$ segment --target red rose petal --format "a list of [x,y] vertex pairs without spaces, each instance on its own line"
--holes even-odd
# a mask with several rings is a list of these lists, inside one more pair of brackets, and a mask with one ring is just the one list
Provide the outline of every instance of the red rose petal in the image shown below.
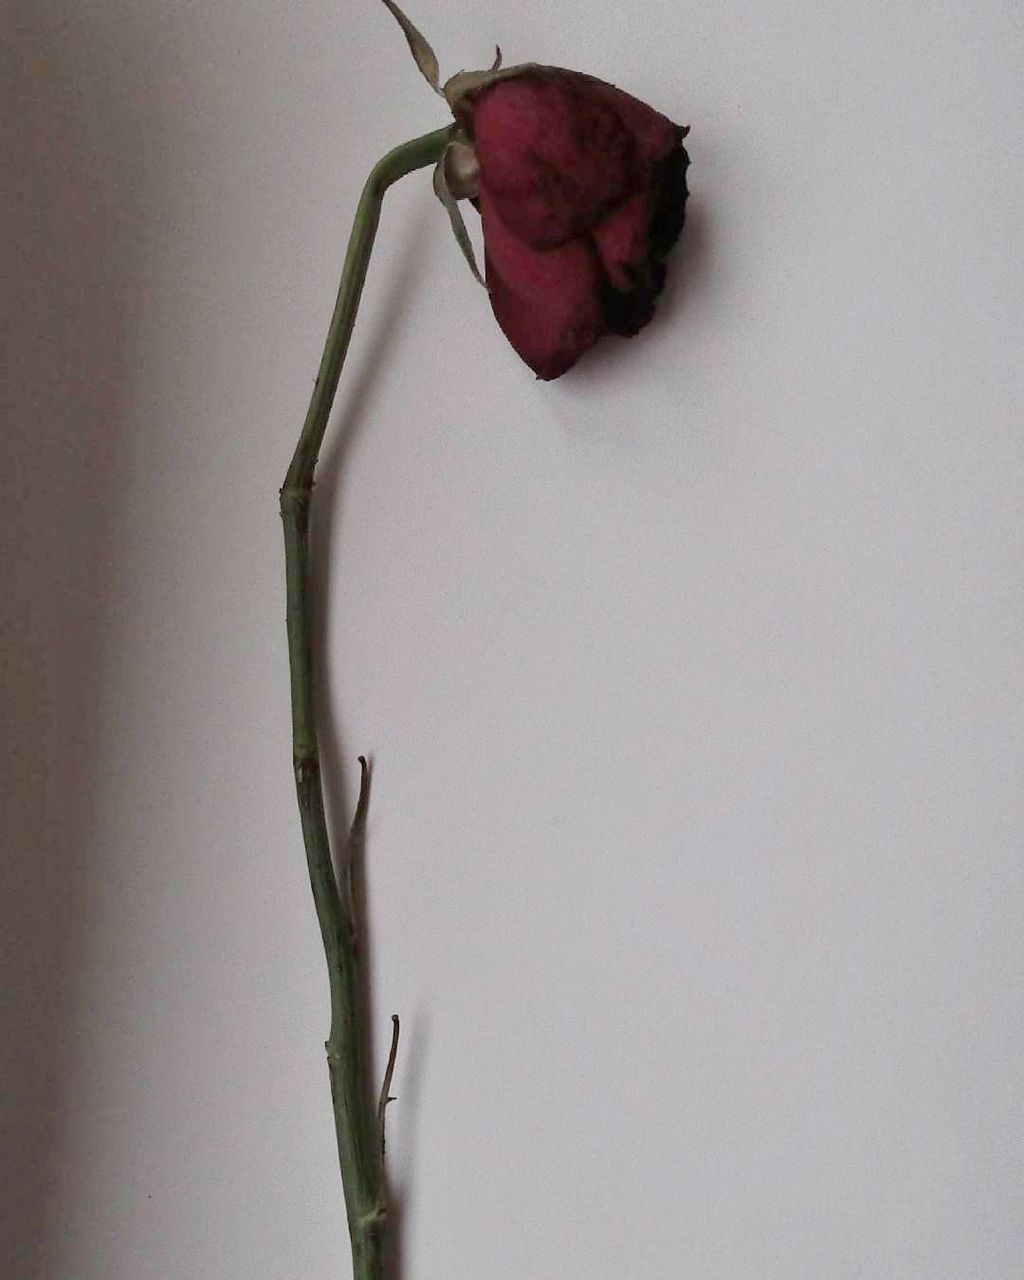
[[513,348],[541,379],[552,379],[564,372],[601,336],[605,325],[598,299],[599,268],[592,249],[585,241],[572,241],[558,248],[542,251],[527,245],[506,226],[487,189],[481,189],[480,206],[485,244],[486,275],[494,315]]
[[592,81],[569,72],[526,72],[493,84],[480,91],[473,104],[472,129],[480,166],[480,180],[508,228],[532,246],[548,248],[564,243],[588,228],[605,207],[626,195],[633,180],[635,155],[631,137],[614,105],[592,90]]
[[680,129],[666,117],[655,111],[651,107],[605,81],[590,81],[594,97],[611,107],[630,134],[639,157],[649,163],[666,157],[677,145]]
[[593,228],[592,237],[602,265],[612,285],[620,291],[627,291],[634,286],[625,268],[642,263],[647,255],[648,228],[650,220],[650,194],[642,190],[614,209]]

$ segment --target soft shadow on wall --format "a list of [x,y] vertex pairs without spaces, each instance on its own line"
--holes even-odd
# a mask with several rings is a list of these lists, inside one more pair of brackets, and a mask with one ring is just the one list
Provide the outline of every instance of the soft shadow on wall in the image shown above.
[[[52,1219],[51,1189],[60,1163],[62,1115],[67,1115],[75,1078],[67,1027],[76,999],[88,892],[86,851],[92,835],[101,765],[98,756],[105,635],[115,621],[112,586],[117,567],[112,521],[130,426],[125,416],[130,326],[146,290],[138,214],[146,177],[158,166],[153,139],[113,92],[119,78],[103,74],[115,47],[103,28],[119,15],[97,9],[73,20],[25,0],[8,9],[2,59],[2,116],[8,138],[4,209],[7,272],[0,480],[4,517],[0,539],[0,658],[4,670],[3,881],[0,909],[4,982],[3,1038],[0,1047],[4,1187],[0,1248],[15,1276],[47,1275],[48,1235],[61,1229]],[[120,14],[118,52],[131,37]]]

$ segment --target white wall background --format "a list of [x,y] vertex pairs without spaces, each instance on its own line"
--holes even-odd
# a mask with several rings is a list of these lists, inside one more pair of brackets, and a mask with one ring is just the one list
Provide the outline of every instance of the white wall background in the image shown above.
[[[536,384],[507,346],[459,258],[422,174],[392,192],[334,422],[320,490],[335,812],[352,802],[357,751],[377,760],[368,856],[379,1050],[393,1009],[405,1017],[389,1148],[400,1201],[400,1280],[678,1277],[705,1280],[1015,1280],[1024,1246],[1021,984],[1024,532],[1021,10],[1003,0],[781,0],[616,4],[409,1],[448,71],[484,63],[497,39],[511,62],[534,58],[603,75],[692,127],[692,211],[658,321],[635,343],[613,343],[557,384]],[[369,1],[11,0],[5,5],[3,126],[8,154],[2,555],[5,722],[5,1263],[15,1280],[313,1280],[349,1270],[323,1059],[325,980],[304,870],[290,770],[278,487],[312,385],[358,186],[385,146],[444,122],[384,8]]]

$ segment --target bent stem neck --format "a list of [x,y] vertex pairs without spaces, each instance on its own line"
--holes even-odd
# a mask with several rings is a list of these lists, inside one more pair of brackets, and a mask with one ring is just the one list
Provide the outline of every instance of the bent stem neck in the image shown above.
[[301,487],[311,482],[351,336],[374,243],[384,194],[393,183],[410,172],[437,162],[456,130],[453,124],[397,146],[380,159],[371,172],[363,188],[352,227],[336,301],[314,390],[284,487]]

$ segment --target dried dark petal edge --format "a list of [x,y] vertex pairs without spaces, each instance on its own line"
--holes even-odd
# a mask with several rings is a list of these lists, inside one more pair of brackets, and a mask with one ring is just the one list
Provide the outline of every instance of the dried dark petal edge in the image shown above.
[[618,290],[603,276],[600,288],[600,301],[608,331],[623,336],[633,336],[651,320],[656,300],[665,283],[667,272],[664,260],[678,239],[685,221],[685,207],[688,196],[686,173],[690,160],[681,142],[688,130],[680,129],[677,147],[653,167],[651,182],[654,200],[648,231],[648,253],[644,262],[627,268],[633,287],[625,292]]

